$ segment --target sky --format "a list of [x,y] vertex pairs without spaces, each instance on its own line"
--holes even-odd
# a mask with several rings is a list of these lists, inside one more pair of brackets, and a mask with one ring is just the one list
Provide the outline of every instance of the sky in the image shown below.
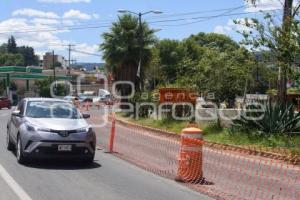
[[258,5],[255,7],[243,0],[138,0],[0,0],[0,44],[5,43],[10,35],[14,35],[18,45],[32,46],[38,55],[43,55],[45,52],[54,50],[58,54],[68,57],[67,44],[71,44],[75,45],[71,57],[79,62],[103,62],[99,49],[99,45],[103,40],[101,35],[109,30],[112,22],[116,21],[119,9],[124,9],[136,12],[145,12],[153,10],[159,10],[163,12],[162,14],[155,14],[151,13],[143,16],[143,20],[149,22],[151,28],[156,29],[156,36],[160,39],[168,38],[173,39],[182,39],[186,38],[192,34],[196,34],[200,32],[214,32],[228,35],[238,42],[241,37],[235,32],[244,28],[234,24],[232,20],[237,19],[241,20],[246,17],[261,17],[260,10],[270,10],[282,8],[282,0],[259,0]]

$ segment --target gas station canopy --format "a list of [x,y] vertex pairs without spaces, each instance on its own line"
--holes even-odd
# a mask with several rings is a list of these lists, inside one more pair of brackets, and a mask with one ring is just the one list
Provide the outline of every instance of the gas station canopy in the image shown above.
[[28,67],[11,66],[4,66],[0,67],[0,73],[3,74],[3,73],[6,74],[13,74],[22,73],[20,74],[25,73],[37,73],[41,74],[42,72],[42,68]]
[[[41,68],[33,67],[29,67],[11,66],[3,66],[1,67],[0,68],[0,77],[8,79],[27,79],[25,80],[34,79],[45,79],[51,76],[43,74],[43,69]],[[56,76],[56,79],[59,80],[68,80],[69,78],[69,77],[59,75],[61,76]]]

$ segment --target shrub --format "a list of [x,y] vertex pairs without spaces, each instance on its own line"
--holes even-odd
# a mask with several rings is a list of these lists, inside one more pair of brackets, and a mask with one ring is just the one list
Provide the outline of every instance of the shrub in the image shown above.
[[[153,106],[149,105],[140,105],[143,103],[152,103],[154,102],[152,93],[150,92],[143,92],[141,93],[135,93],[134,97],[130,99],[129,98],[129,103],[132,103],[134,107],[134,113],[135,117],[144,117],[148,117],[149,113],[149,112],[153,112]],[[138,109],[138,111],[135,110]],[[137,113],[137,116],[136,115]]]
[[260,136],[268,138],[275,135],[281,135],[290,137],[300,133],[300,113],[295,113],[294,105],[289,103],[290,104],[281,104],[277,103],[273,104],[270,102],[264,106],[265,108],[264,112],[260,111],[254,112],[250,110],[254,108],[249,108],[243,111],[240,118],[233,121],[233,127],[241,130],[247,133],[252,134],[254,133]]

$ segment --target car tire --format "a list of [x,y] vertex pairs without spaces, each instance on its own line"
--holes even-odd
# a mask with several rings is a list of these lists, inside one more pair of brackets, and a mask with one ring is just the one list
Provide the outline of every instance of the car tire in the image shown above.
[[10,105],[6,108],[11,109],[11,105]]
[[14,146],[15,147],[11,140],[9,132],[9,129],[7,128],[6,142],[7,150],[11,151],[14,150]]
[[17,140],[16,151],[16,155],[18,163],[22,164],[26,163],[26,158],[24,157],[24,153],[23,153],[21,141],[20,136],[18,136]]

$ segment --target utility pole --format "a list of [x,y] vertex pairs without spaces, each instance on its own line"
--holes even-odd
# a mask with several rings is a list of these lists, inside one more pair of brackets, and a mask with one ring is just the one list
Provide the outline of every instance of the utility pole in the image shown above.
[[143,80],[143,69],[142,65],[143,59],[143,42],[144,44],[143,37],[143,33],[142,16],[152,13],[157,14],[161,14],[162,12],[158,10],[152,10],[147,12],[141,13],[142,12],[137,13],[129,10],[119,9],[118,12],[121,13],[128,13],[133,14],[137,16],[138,16],[139,34],[139,42],[140,50],[139,54],[140,54],[138,66],[136,77],[137,77],[138,90],[143,90],[144,85]]
[[142,13],[138,13],[139,19],[138,17],[139,21],[139,36],[140,52],[140,58],[137,72],[137,76],[139,80],[138,81],[139,90],[142,91],[143,89],[143,76],[142,78],[143,74],[142,70],[143,54],[143,34],[142,17]]
[[72,47],[75,47],[75,45],[70,44],[66,46],[68,46],[68,75],[71,75],[71,55]]
[[55,67],[56,69],[55,62],[55,54],[53,49],[52,54],[52,60],[53,74],[53,79],[55,80],[53,80],[55,84],[54,85],[54,92],[56,92],[56,71]]
[[55,58],[54,49],[52,52],[52,62],[53,72],[53,76],[55,82],[56,80],[56,76],[55,63]]
[[77,63],[77,59],[71,59],[71,65],[73,65]]

